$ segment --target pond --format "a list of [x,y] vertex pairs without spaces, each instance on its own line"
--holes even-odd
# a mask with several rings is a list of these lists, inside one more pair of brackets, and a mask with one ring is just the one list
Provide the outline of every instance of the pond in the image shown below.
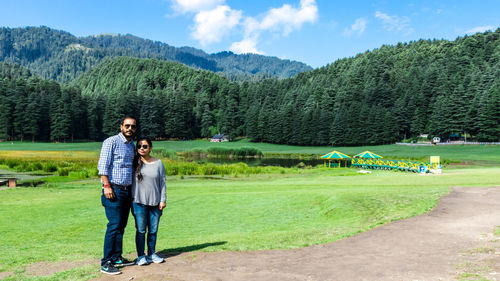
[[323,160],[319,159],[302,159],[280,158],[269,158],[263,157],[265,158],[186,158],[183,160],[190,161],[194,161],[198,163],[205,163],[226,164],[230,164],[243,162],[252,167],[259,166],[271,166],[290,167],[294,167],[302,163],[309,166],[323,165]]
[[12,171],[1,169],[0,170],[0,179],[11,178],[16,178],[16,182],[23,181],[41,182],[41,179],[53,175],[49,173],[40,173],[20,172]]

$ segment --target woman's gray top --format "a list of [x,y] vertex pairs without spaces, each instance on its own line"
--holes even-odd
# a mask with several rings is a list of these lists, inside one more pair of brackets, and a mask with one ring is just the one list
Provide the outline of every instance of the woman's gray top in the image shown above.
[[165,169],[162,161],[158,159],[154,162],[148,164],[143,162],[141,169],[141,173],[143,177],[142,181],[138,181],[138,180],[134,173],[134,176],[132,187],[132,200],[137,203],[152,206],[157,206],[161,202],[166,202],[166,184]]

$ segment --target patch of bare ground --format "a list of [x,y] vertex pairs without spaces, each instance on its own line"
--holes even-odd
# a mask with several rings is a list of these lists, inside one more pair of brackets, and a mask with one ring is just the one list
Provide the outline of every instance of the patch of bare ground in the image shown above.
[[11,272],[0,272],[0,280],[12,275],[14,274]]
[[31,264],[26,267],[25,274],[32,276],[49,276],[61,271],[71,270],[72,269],[92,264],[97,264],[100,262],[97,260],[83,260],[79,261],[68,261],[46,262],[47,261],[42,262],[38,262]]

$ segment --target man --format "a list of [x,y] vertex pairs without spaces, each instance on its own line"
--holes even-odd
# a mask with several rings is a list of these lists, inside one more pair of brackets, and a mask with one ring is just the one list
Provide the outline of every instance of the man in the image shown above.
[[133,160],[135,153],[135,147],[132,138],[137,128],[135,117],[125,116],[121,121],[120,127],[121,131],[119,134],[108,138],[103,143],[98,164],[98,170],[101,180],[103,186],[102,191],[101,202],[105,209],[105,213],[108,220],[107,228],[104,241],[104,253],[101,263],[101,272],[112,275],[121,273],[117,267],[135,264],[122,257],[123,234],[127,223],[131,204],[130,200],[133,170]]

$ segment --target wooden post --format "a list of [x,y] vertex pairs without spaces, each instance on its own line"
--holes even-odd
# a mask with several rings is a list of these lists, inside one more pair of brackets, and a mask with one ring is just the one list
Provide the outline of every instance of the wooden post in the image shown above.
[[9,178],[8,181],[8,187],[16,187],[16,178]]

